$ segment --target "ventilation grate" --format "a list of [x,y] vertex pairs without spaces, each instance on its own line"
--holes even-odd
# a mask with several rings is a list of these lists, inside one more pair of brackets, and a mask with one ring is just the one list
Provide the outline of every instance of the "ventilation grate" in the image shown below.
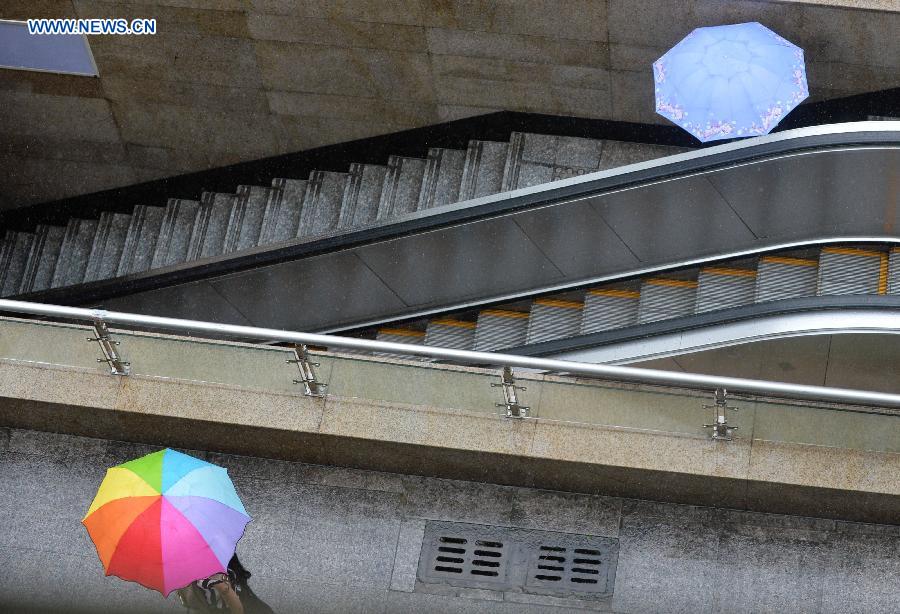
[[612,596],[618,548],[617,539],[462,523],[429,522],[426,527],[419,567],[418,579],[421,584],[531,593],[579,599],[599,599]]
[[596,548],[577,548],[543,544],[533,551],[526,586],[549,589],[553,591],[570,592],[606,592],[607,569],[604,563],[604,552]]
[[427,575],[435,579],[461,580],[465,582],[500,584],[505,583],[506,577],[507,559],[504,541],[490,538],[481,538],[468,532],[463,535],[457,532],[442,532],[431,537]]

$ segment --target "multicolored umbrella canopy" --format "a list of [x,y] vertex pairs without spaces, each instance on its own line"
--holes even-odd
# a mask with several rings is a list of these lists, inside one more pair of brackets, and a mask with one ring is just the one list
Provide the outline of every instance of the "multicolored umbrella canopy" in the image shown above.
[[83,521],[102,561],[106,574],[137,582],[165,595],[194,581],[225,570],[246,525],[250,520],[225,469],[170,449],[165,449],[109,469]]
[[803,50],[757,22],[696,29],[653,64],[656,87],[656,112],[680,126],[702,141],[767,134],[784,117],[809,95],[806,77]]

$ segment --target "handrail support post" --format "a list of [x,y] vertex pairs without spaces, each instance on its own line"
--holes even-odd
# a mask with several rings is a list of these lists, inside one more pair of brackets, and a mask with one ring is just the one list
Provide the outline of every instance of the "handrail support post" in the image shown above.
[[105,363],[109,366],[111,375],[126,376],[130,374],[130,362],[123,360],[118,351],[117,347],[121,343],[111,339],[108,327],[105,321],[99,318],[95,318],[92,322],[95,336],[86,338],[89,342],[98,342],[104,357],[96,360],[100,363]]
[[491,387],[501,387],[505,402],[496,404],[497,407],[504,407],[506,410],[506,417],[511,418],[524,418],[528,416],[529,407],[520,404],[518,397],[517,391],[525,391],[526,387],[516,385],[511,367],[505,366],[501,374],[501,383],[491,383]]
[[315,369],[321,365],[317,362],[312,362],[309,355],[308,346],[304,344],[293,347],[294,359],[285,360],[289,364],[296,364],[300,375],[300,379],[294,379],[293,384],[302,384],[304,388],[304,395],[312,397],[324,397],[327,384],[319,381]]
[[738,411],[739,408],[728,405],[728,391],[724,388],[717,388],[714,394],[714,405],[703,404],[703,409],[714,409],[714,422],[711,424],[704,424],[703,427],[707,429],[711,429],[710,438],[714,440],[733,441],[732,433],[740,427],[727,424],[727,411]]

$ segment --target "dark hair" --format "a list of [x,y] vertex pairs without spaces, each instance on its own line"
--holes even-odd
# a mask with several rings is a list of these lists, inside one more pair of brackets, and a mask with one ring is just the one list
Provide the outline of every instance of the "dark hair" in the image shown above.
[[235,553],[229,562],[228,567],[228,571],[232,573],[238,583],[243,584],[251,577],[251,573],[242,565]]

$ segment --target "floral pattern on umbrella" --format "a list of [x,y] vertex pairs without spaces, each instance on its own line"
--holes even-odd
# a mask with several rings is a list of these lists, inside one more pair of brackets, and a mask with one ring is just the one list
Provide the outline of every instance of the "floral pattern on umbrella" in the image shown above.
[[653,64],[656,111],[680,126],[702,141],[767,134],[792,110],[809,95],[806,77],[803,50],[759,23],[753,22],[724,26],[697,28]]

